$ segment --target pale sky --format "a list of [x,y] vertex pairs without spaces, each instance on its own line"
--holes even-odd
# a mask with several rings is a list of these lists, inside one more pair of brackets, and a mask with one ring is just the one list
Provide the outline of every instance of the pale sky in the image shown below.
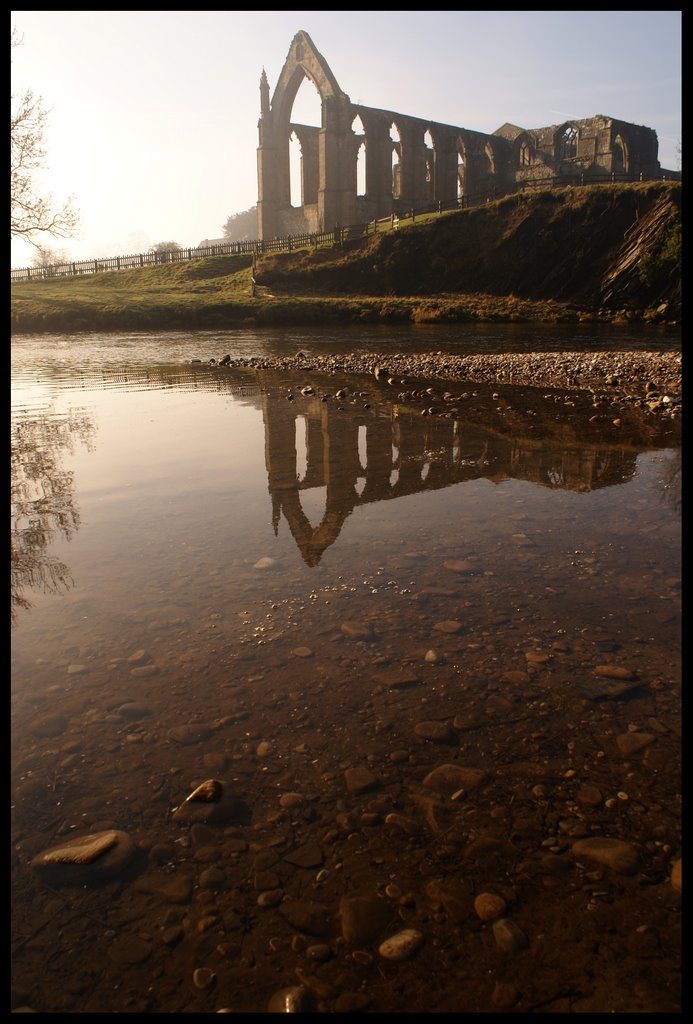
[[[257,203],[257,159],[260,75],[265,68],[272,95],[295,33],[305,29],[351,101],[491,134],[506,121],[530,129],[601,114],[656,129],[660,161],[664,168],[680,170],[682,24],[680,11],[432,11],[428,12],[40,11],[11,11],[11,23],[24,42],[11,51],[12,94],[20,95],[29,87],[48,110],[47,171],[41,173],[40,188],[60,202],[73,195],[81,216],[78,239],[44,239],[46,244],[75,260],[142,252],[160,241],[174,241],[185,247],[222,235],[225,220]],[[294,120],[315,124],[319,103],[314,87],[304,81],[294,108]],[[31,246],[12,242],[12,267],[29,266],[35,253]]]

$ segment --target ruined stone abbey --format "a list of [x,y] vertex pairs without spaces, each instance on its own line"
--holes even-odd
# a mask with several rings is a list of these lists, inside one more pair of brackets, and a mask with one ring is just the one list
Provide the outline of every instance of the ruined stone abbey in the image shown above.
[[[295,35],[271,100],[269,83],[263,70],[260,84],[261,104],[258,156],[258,238],[322,231],[425,208],[451,207],[468,197],[506,194],[540,180],[570,184],[613,176],[613,181],[679,176],[675,172],[663,171],[658,161],[658,142],[655,130],[600,115],[543,128],[527,129],[507,123],[489,134],[352,103],[305,31]],[[314,83],[322,103],[321,127],[293,123],[290,116],[299,89],[305,78]],[[294,135],[301,149],[301,206],[291,205],[290,142]],[[365,187],[359,190],[356,170],[361,160],[365,169]]]

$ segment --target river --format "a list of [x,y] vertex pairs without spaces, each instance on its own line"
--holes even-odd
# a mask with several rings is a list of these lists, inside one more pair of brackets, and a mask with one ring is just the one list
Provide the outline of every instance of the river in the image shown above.
[[[473,325],[461,328],[340,328],[22,336],[12,340],[12,633],[11,637],[13,1004],[45,1012],[259,1012],[288,1000],[294,1010],[493,1011],[488,975],[517,994],[511,1006],[532,1008],[555,973],[584,994],[572,1010],[648,1008],[648,998],[676,1005],[669,969],[673,928],[661,923],[651,989],[636,993],[641,953],[631,953],[601,992],[582,956],[562,947],[560,920],[568,903],[588,936],[604,906],[625,908],[617,932],[651,925],[653,888],[663,886],[667,913],[676,913],[670,874],[680,847],[679,723],[681,606],[680,433],[635,418],[620,429],[591,422],[589,404],[576,392],[459,383],[454,416],[422,416],[419,405],[365,379],[207,365],[214,358],[316,353],[669,350],[681,341],[663,328]],[[527,973],[521,952],[499,971],[490,921],[480,920],[472,899],[490,890],[536,954],[537,934],[555,944],[550,967]],[[133,844],[125,861],[98,877],[101,854],[72,883],[55,870],[72,838],[105,834],[105,845]],[[212,779],[234,793],[244,811],[182,827],[174,812],[200,783]],[[621,874],[574,852],[576,842],[603,836],[619,842],[639,867]],[[378,951],[380,941],[405,929],[420,937],[405,968]],[[355,899],[372,900],[371,923],[387,908],[379,929],[352,922]],[[472,923],[474,966],[448,952]],[[459,877],[459,863],[482,838],[488,851]],[[451,764],[462,772],[451,786],[430,779],[435,769]]]

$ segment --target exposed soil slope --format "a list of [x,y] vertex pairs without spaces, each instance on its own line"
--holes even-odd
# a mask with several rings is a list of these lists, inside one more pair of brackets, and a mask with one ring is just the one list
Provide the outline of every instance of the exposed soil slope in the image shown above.
[[[677,257],[669,255],[680,232],[680,185],[662,182],[625,186],[568,188],[561,190],[511,196],[484,207],[449,215],[428,223],[373,237],[366,243],[347,243],[342,250],[280,255],[262,260],[258,280],[274,289],[304,294],[426,295],[483,293],[532,300],[558,300],[589,308],[645,308],[667,302],[676,310],[681,302],[680,268]],[[643,273],[648,261],[651,273]]]

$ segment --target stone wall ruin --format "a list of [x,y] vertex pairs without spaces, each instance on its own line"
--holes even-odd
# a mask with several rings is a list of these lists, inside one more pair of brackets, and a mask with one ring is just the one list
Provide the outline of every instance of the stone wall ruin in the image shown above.
[[[351,102],[305,30],[295,36],[272,97],[264,69],[260,81],[261,107],[258,151],[258,235],[260,239],[332,230],[337,226],[359,224],[438,204],[447,209],[471,196],[506,194],[530,183],[599,179],[630,180],[680,176],[660,168],[656,131],[601,115],[538,129],[526,129],[506,123],[491,135]],[[316,87],[321,103],[321,127],[293,123],[290,116],[299,89],[306,77]],[[294,134],[301,148],[301,206],[291,205],[290,140]],[[357,193],[358,152],[365,154],[365,192]]]

